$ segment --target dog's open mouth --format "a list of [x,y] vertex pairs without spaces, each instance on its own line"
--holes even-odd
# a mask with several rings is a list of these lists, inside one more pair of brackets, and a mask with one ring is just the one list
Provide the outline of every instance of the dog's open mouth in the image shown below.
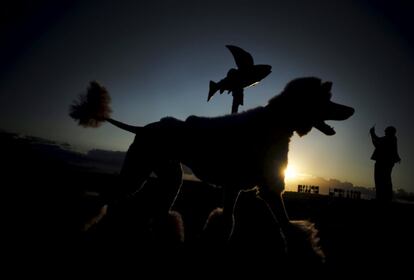
[[330,126],[326,124],[324,120],[333,120],[340,121],[345,120],[352,116],[353,115],[355,111],[353,108],[343,105],[335,103],[330,101],[328,107],[325,111],[325,112],[323,120],[319,120],[315,122],[314,127],[321,131],[323,133],[329,136],[333,135],[336,133],[333,127]]
[[327,125],[324,121],[320,121],[314,124],[315,129],[316,128],[326,135],[331,136],[335,134],[336,133],[332,126]]

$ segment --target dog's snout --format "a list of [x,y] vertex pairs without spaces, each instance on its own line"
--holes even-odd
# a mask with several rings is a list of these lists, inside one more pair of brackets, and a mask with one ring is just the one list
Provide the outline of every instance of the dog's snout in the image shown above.
[[354,114],[355,110],[354,108],[348,106],[342,105],[341,104],[342,108],[339,112],[338,110],[338,120],[345,120],[349,118]]
[[348,107],[348,118],[352,116],[355,112],[355,109],[351,107]]
[[352,116],[354,114],[355,110],[354,108],[344,105],[332,102],[330,102],[330,107],[327,114],[325,119],[328,120],[345,120]]

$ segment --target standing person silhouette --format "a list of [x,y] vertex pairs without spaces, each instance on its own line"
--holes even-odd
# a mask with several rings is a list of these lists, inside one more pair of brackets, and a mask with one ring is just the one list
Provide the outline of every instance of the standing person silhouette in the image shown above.
[[374,176],[376,192],[376,199],[380,202],[388,203],[392,201],[392,181],[391,174],[395,163],[400,163],[401,161],[398,152],[396,132],[396,128],[392,126],[388,126],[385,130],[385,136],[381,137],[378,137],[375,132],[375,125],[370,130],[371,138],[375,149],[371,157],[372,160],[376,161],[374,171]]

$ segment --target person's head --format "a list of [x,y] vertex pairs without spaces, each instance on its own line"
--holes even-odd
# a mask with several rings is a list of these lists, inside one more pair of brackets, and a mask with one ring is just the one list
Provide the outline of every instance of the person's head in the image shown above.
[[395,136],[396,134],[396,128],[393,126],[388,126],[385,130],[385,135],[388,136]]

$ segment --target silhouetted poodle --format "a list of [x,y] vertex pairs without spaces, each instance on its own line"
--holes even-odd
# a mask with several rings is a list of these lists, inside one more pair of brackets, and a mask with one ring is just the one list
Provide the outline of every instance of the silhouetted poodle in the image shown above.
[[182,175],[181,162],[192,169],[195,175],[203,181],[224,187],[225,194],[223,215],[226,227],[226,231],[229,235],[233,227],[233,208],[237,195],[241,189],[249,189],[257,185],[260,197],[267,203],[283,232],[289,232],[292,226],[285,210],[282,197],[284,189],[284,172],[288,163],[289,142],[294,132],[301,136],[305,135],[314,127],[327,135],[335,135],[334,129],[326,124],[325,120],[344,120],[353,115],[354,109],[331,101],[331,82],[322,82],[319,78],[307,77],[296,79],[288,83],[282,92],[270,100],[267,105],[236,114],[211,118],[191,116],[184,121],[169,117],[142,127],[128,125],[110,118],[109,96],[105,88],[93,81],[90,85],[87,95],[81,96],[81,100],[72,105],[70,115],[84,126],[97,126],[103,121],[107,121],[123,129],[136,134],[135,139],[128,150],[121,174],[125,181],[125,193],[133,193],[142,186],[151,173],[155,173],[162,182],[157,202],[159,215],[167,214],[182,183]]

